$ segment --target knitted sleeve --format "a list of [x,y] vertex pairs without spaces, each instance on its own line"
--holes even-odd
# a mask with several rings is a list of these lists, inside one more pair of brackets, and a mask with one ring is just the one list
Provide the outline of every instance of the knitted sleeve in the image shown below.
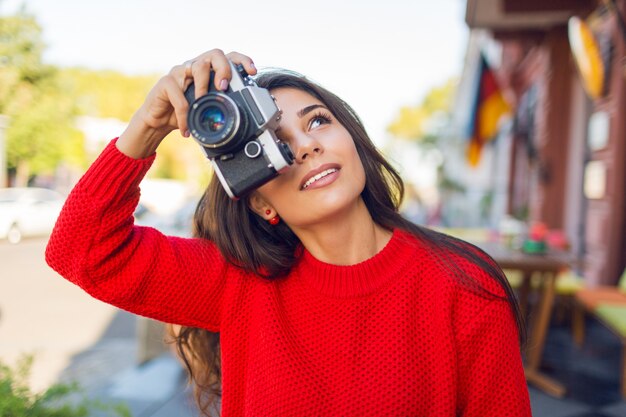
[[459,409],[458,415],[466,417],[511,416],[531,416],[530,405],[527,386],[525,381],[517,329],[512,311],[507,301],[496,299],[488,302],[484,308],[466,322],[466,327],[459,331],[458,344],[458,361],[459,377],[458,381]]
[[206,240],[169,237],[152,228],[134,226],[133,214],[140,196],[139,184],[153,162],[155,155],[138,161],[119,152],[113,140],[88,170],[71,192],[58,219],[46,249],[46,260],[52,268],[96,298],[131,312],[167,322],[219,330],[222,292],[228,266],[215,246]]

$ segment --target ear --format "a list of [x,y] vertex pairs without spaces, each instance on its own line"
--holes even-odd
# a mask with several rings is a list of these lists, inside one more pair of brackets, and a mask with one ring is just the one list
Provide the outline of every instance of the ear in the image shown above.
[[251,195],[248,200],[248,206],[257,214],[264,219],[269,220],[277,214],[273,208],[259,193],[255,191]]

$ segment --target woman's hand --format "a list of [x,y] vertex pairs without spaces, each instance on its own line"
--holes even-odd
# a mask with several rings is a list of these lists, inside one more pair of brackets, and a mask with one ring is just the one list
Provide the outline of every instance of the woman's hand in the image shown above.
[[201,97],[207,93],[211,69],[215,72],[214,82],[216,89],[225,91],[232,76],[228,59],[235,64],[242,64],[248,74],[256,75],[256,69],[251,59],[243,54],[232,52],[226,55],[220,49],[214,49],[200,55],[194,59],[185,62],[172,68],[169,73],[160,79],[148,94],[144,103],[133,116],[127,128],[117,141],[116,145],[121,152],[133,158],[144,158],[154,153],[163,138],[173,130],[178,128],[184,137],[188,137],[187,115],[189,106],[184,95],[185,90],[193,81],[195,86],[195,97]]

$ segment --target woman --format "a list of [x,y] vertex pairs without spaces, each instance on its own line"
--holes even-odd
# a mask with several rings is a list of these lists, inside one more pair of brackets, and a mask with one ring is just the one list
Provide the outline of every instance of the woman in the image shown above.
[[176,67],[156,84],[121,136],[111,142],[72,191],[48,245],[45,257],[53,268],[97,298],[137,314],[182,326],[176,340],[196,386],[196,398],[205,415],[219,394],[222,416],[369,416],[449,416],[531,415],[518,342],[523,333],[515,300],[503,274],[486,254],[466,243],[417,226],[403,219],[397,212],[404,188],[398,175],[376,150],[353,110],[336,96],[302,77],[284,71],[258,75],[257,83],[271,91],[283,113],[277,135],[295,152],[293,167],[239,201],[230,200],[215,177],[196,208],[194,239],[167,237],[153,229],[133,226],[133,211],[139,199],[139,184],[151,164],[160,141],[176,127],[189,137],[186,117],[188,106],[182,92],[193,80],[197,98],[207,92],[210,70],[215,71],[215,87],[224,90],[231,76],[227,59],[242,64],[249,74],[257,74],[251,59],[243,55],[212,50]]

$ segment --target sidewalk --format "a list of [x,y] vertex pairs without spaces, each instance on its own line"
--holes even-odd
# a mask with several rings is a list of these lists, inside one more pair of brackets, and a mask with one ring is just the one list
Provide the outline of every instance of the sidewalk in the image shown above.
[[[138,317],[123,310],[117,310],[107,327],[96,343],[70,358],[69,365],[64,369],[59,378],[60,382],[77,382],[89,398],[98,400],[106,404],[121,403],[127,406],[133,417],[198,417],[191,389],[187,385],[186,374],[181,364],[171,351],[166,349],[164,353],[142,364],[138,364]],[[157,342],[162,336],[154,336]]]
[[621,355],[622,347],[620,340],[598,322],[590,318],[587,320],[585,343],[579,347],[574,344],[569,323],[552,324],[549,331],[542,363],[542,370],[551,377],[563,383],[567,390],[564,398],[558,399],[550,396],[533,387],[529,387],[533,417],[626,417],[626,401],[621,397],[620,386]]
[[100,387],[87,393],[90,397],[98,399],[106,403],[124,403],[129,409],[133,417],[198,417],[191,388],[187,387],[185,374],[178,361],[171,354],[166,353],[142,365],[127,369],[116,375]]

